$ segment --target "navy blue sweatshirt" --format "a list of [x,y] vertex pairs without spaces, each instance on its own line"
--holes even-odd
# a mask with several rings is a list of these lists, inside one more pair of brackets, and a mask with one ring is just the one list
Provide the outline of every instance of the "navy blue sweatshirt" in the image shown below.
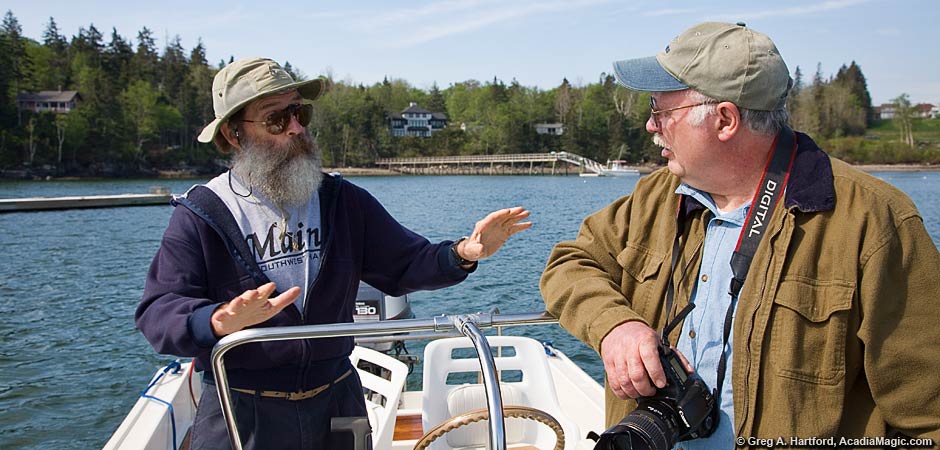
[[[250,255],[244,239],[230,239],[225,236],[239,236],[237,223],[217,196],[204,186],[198,186],[174,201],[175,208],[159,249],[150,266],[142,300],[135,314],[136,325],[159,353],[195,358],[196,370],[207,370],[207,377],[212,377],[210,358],[212,347],[218,340],[211,329],[210,316],[216,308],[248,290],[257,288],[269,281]],[[319,274],[307,289],[308,296],[303,313],[291,305],[258,327],[283,326],[351,322],[359,281],[364,281],[388,294],[397,296],[418,290],[430,290],[454,285],[465,279],[469,273],[459,267],[450,250],[451,240],[434,244],[398,223],[368,192],[337,176],[326,175],[319,189],[321,209],[321,227],[324,243]],[[285,391],[309,390],[332,380],[336,375],[331,368],[344,366],[339,363],[350,354],[354,344],[353,337],[344,337],[255,343],[241,346],[226,352],[225,363],[231,387]],[[279,286],[279,292],[291,286]]]

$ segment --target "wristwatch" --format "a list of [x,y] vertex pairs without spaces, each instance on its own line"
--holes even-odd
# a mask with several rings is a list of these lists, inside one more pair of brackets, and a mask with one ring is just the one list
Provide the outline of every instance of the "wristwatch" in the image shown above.
[[451,245],[451,252],[459,266],[465,266],[470,265],[476,263],[475,261],[468,260],[460,256],[459,252],[457,250],[459,243],[467,239],[467,236],[463,236],[456,241]]

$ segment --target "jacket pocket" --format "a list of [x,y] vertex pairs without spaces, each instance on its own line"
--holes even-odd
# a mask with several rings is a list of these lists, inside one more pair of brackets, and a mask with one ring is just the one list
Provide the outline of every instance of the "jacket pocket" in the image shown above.
[[662,306],[660,299],[652,299],[653,294],[656,290],[655,278],[660,274],[666,255],[651,250],[643,246],[628,242],[625,249],[617,255],[616,260],[623,270],[623,274],[621,278],[621,291],[628,300],[634,311],[648,319],[658,317]]
[[625,274],[629,275],[635,280],[639,282],[645,281],[657,275],[665,258],[664,254],[657,253],[643,246],[628,242],[624,250],[619,253],[616,258],[617,262],[623,269]]
[[826,385],[837,385],[845,377],[845,361],[846,331],[855,288],[855,283],[838,280],[818,280],[803,278],[787,278],[782,281],[774,300],[771,321],[771,353],[768,358],[777,375],[807,382]]

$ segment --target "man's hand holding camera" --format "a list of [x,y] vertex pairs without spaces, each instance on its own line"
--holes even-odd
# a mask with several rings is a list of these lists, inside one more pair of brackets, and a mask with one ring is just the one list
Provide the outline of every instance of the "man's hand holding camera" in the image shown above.
[[[628,321],[617,326],[602,340],[601,354],[610,388],[621,399],[655,396],[657,388],[666,387],[666,376],[659,358],[660,334],[641,321]],[[694,369],[682,353],[676,352],[682,361],[687,373],[693,373]]]

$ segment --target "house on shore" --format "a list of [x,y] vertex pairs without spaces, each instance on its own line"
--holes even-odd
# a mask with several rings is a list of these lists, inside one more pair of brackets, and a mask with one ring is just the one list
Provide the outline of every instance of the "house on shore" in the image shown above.
[[82,99],[78,91],[59,91],[41,91],[37,93],[33,93],[23,92],[17,95],[17,108],[21,111],[30,111],[38,113],[46,111],[63,114],[68,114],[77,107],[77,103]]
[[420,107],[414,102],[410,102],[409,107],[405,109],[399,114],[389,114],[389,124],[392,136],[399,137],[409,136],[416,137],[431,137],[435,132],[439,131],[447,126],[447,118],[445,114],[440,112],[432,112]]
[[[915,118],[940,118],[940,105],[935,105],[928,103],[920,103],[911,106],[911,116]],[[897,105],[887,103],[873,107],[875,117],[881,119],[893,119],[897,114]]]
[[565,130],[563,123],[535,123],[534,126],[536,133],[544,135],[546,134],[551,135],[563,135]]

